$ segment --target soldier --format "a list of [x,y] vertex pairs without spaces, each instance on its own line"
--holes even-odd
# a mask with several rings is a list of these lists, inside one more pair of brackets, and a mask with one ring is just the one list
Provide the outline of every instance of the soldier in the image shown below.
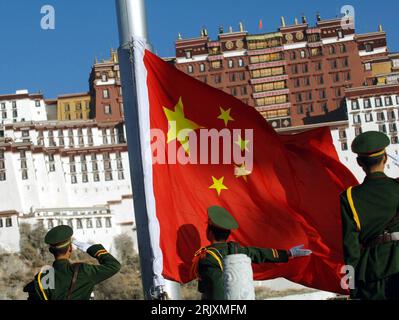
[[226,255],[236,253],[241,254],[245,254],[250,257],[253,263],[262,263],[269,262],[276,263],[287,262],[291,258],[307,256],[311,254],[311,250],[303,249],[303,245],[295,247],[289,250],[283,250],[249,247],[241,247],[238,243],[232,242],[226,242],[232,229],[238,229],[238,224],[228,211],[221,207],[213,206],[208,209],[208,220],[207,237],[211,244],[210,246],[198,250],[193,260],[192,271],[193,276],[199,280],[198,285],[198,291],[202,293],[202,300],[225,300],[225,294],[223,276],[223,267],[222,260]]
[[121,267],[120,263],[99,244],[91,245],[79,242],[73,242],[76,247],[97,259],[100,265],[94,265],[83,263],[79,263],[71,264],[69,260],[72,252],[72,241],[73,230],[68,226],[60,225],[50,230],[45,237],[45,243],[49,245],[49,250],[54,256],[55,260],[53,264],[54,276],[54,287],[47,288],[45,281],[46,275],[40,272],[35,276],[33,281],[24,287],[24,292],[28,292],[29,296],[28,300],[89,300],[95,285],[113,276],[119,271]]
[[356,285],[350,289],[351,298],[358,299],[384,299],[399,298],[399,216],[398,212],[399,204],[399,181],[386,176],[384,171],[387,160],[386,148],[390,143],[389,138],[383,133],[371,131],[359,135],[352,143],[352,151],[358,155],[357,161],[367,175],[362,185],[352,187],[342,194],[340,199],[342,215],[344,256],[346,264],[354,268],[355,273],[351,280]]

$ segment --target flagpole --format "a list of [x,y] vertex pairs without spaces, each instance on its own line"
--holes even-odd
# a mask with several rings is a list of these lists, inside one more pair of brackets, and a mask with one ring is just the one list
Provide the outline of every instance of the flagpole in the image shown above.
[[[143,106],[143,92],[147,91],[145,79],[136,79],[140,73],[139,58],[135,48],[137,40],[149,49],[145,7],[144,0],[115,0],[118,23],[120,46],[118,51],[125,116],[125,122],[128,144],[128,148],[136,225],[143,288],[145,299],[153,299],[152,292],[157,294],[165,290],[172,299],[180,299],[180,286],[176,283],[165,280],[162,275],[162,253],[159,246],[159,225],[155,213],[154,195],[149,195],[152,184],[151,158],[146,157],[148,146],[143,145],[149,143],[149,127],[148,104]],[[148,131],[143,130],[143,126],[147,126]]]

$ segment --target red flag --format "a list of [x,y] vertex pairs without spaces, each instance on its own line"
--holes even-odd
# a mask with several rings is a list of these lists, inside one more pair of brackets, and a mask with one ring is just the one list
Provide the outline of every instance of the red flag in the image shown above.
[[262,19],[260,19],[259,24],[259,30],[262,30],[263,28],[263,23]]
[[[232,233],[231,239],[237,241],[242,245],[282,249],[287,249],[295,245],[304,244],[313,251],[312,256],[293,260],[285,264],[268,264],[254,265],[254,277],[259,280],[282,277],[313,288],[336,292],[345,292],[340,285],[341,278],[340,269],[343,264],[339,194],[357,181],[345,166],[340,163],[333,145],[329,128],[322,128],[297,135],[279,136],[256,110],[230,95],[209,86],[181,72],[149,52],[145,51],[144,62],[147,74],[150,126],[159,133],[152,138],[153,156],[152,168],[156,213],[160,228],[160,244],[163,255],[163,274],[166,278],[184,283],[191,281],[190,268],[194,253],[201,247],[209,244],[206,239],[207,207],[214,205],[224,206],[236,218],[240,227]],[[253,167],[247,170],[245,163],[207,164],[158,163],[172,158],[176,153],[171,146],[179,147],[183,156],[189,154],[195,158],[194,151],[200,142],[188,144],[187,138],[176,136],[183,128],[199,136],[201,129],[238,130],[241,134],[232,138],[231,144],[242,151],[253,149]],[[221,150],[229,144],[223,140],[217,149]],[[245,129],[253,130],[253,137],[245,135]],[[160,133],[168,137],[163,142]]]

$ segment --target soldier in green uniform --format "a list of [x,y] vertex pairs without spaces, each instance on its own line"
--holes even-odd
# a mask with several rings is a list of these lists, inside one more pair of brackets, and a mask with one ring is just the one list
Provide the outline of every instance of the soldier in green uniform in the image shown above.
[[[119,271],[121,267],[120,263],[99,244],[91,245],[79,242],[73,242],[76,247],[98,260],[99,265],[94,265],[83,263],[77,263],[73,264],[69,261],[72,251],[72,240],[73,230],[68,226],[60,225],[50,230],[45,237],[45,243],[50,246],[49,250],[55,257],[53,268],[50,273],[44,272],[39,272],[29,284],[25,286],[24,291],[29,294],[28,300],[89,300],[95,285],[113,276]],[[51,281],[47,281],[53,275],[53,288],[51,285]]]
[[251,247],[243,247],[235,242],[226,242],[232,229],[238,229],[238,224],[229,212],[221,207],[213,206],[208,209],[208,220],[207,237],[211,244],[210,246],[202,248],[196,252],[193,262],[192,269],[193,276],[198,279],[198,289],[202,296],[202,300],[225,300],[225,294],[223,276],[223,266],[222,261],[225,256],[229,254],[245,254],[250,257],[253,263],[264,263],[268,262],[275,263],[287,262],[291,258],[301,257],[311,255],[311,250],[303,249],[303,245],[295,247],[289,250],[282,250]]
[[399,203],[399,181],[386,176],[384,171],[387,160],[386,148],[390,143],[389,138],[383,133],[371,131],[359,135],[352,143],[352,151],[358,155],[357,161],[367,175],[362,185],[352,187],[342,194],[340,199],[342,216],[344,256],[346,264],[353,267],[355,272],[351,280],[356,285],[349,290],[352,299],[386,299],[399,298],[399,217],[398,213]]

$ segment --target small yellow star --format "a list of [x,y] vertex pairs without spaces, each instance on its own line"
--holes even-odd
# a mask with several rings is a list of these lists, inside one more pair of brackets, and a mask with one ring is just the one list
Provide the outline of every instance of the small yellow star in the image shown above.
[[[168,121],[169,127],[167,135],[167,144],[176,139],[180,142],[187,154],[189,154],[189,137],[187,136],[189,133],[201,127],[197,124],[189,119],[185,117],[184,110],[184,106],[182,101],[182,97],[180,97],[178,102],[175,107],[173,111],[164,107],[163,108],[165,114]],[[179,134],[182,130],[186,130],[187,135],[184,138],[179,136]]]
[[240,165],[242,166],[235,165],[235,174],[236,178],[240,178],[241,176],[246,182],[247,180],[247,176],[248,176],[253,173],[247,169],[245,165],[245,163],[244,163]]
[[216,178],[212,176],[213,183],[214,184],[210,186],[209,189],[215,189],[217,192],[220,197],[220,195],[222,190],[227,190],[228,188],[223,184],[224,178],[224,177],[219,178],[221,179],[216,179]]
[[225,110],[221,107],[220,106],[220,110],[221,114],[218,117],[218,119],[223,120],[225,124],[226,128],[227,126],[229,121],[234,121],[230,114],[232,108]]
[[243,140],[240,134],[238,137],[238,140],[234,142],[234,143],[240,147],[241,151],[245,151],[243,150],[250,151],[247,148],[247,146],[250,141],[251,140]]

